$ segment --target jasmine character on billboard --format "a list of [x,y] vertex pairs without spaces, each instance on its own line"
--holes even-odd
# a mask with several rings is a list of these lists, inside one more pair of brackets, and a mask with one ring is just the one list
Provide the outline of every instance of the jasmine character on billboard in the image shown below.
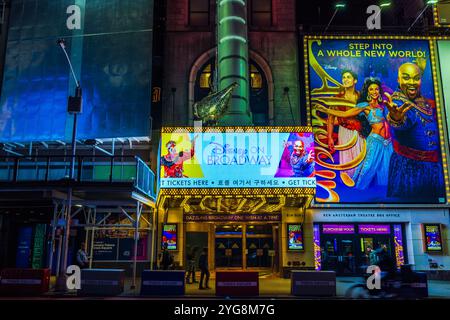
[[367,153],[363,161],[357,168],[353,177],[356,189],[364,190],[369,188],[373,181],[378,185],[383,186],[387,186],[390,159],[393,152],[393,149],[389,133],[387,122],[384,116],[385,108],[382,98],[383,94],[383,90],[380,80],[375,78],[367,78],[364,83],[361,96],[356,107],[345,112],[328,109],[322,106],[317,107],[319,111],[339,117],[344,119],[354,117],[360,114],[365,114],[371,127],[370,135],[366,138],[367,145],[366,149]]
[[304,142],[300,140],[295,141],[293,146],[289,144],[289,150],[291,153],[290,160],[290,164],[292,168],[293,173],[293,177],[308,177],[313,176],[314,172],[314,155],[313,150],[310,150],[309,153],[306,153]]
[[444,197],[442,193],[444,189],[443,171],[440,153],[439,135],[435,102],[422,96],[421,91],[423,73],[425,69],[425,63],[418,61],[414,63],[405,63],[400,66],[398,72],[398,79],[399,89],[391,95],[387,94],[388,100],[387,104],[388,112],[386,117],[392,129],[394,152],[390,162],[389,179],[387,195],[391,197],[412,198],[419,196],[427,198]]
[[[339,126],[338,137],[338,145],[344,145],[352,139],[354,135],[354,131],[360,131],[361,125],[360,121],[353,116],[351,117],[341,117],[333,115],[330,115],[327,120],[328,146],[331,153],[335,152],[333,133],[335,124]],[[355,104],[355,106],[360,96],[359,92],[356,89],[356,85],[358,81],[358,77],[356,73],[347,69],[342,71],[342,86],[343,90],[335,96],[338,98],[342,98]],[[350,150],[343,150],[339,152],[339,158],[340,164],[348,163],[358,156],[362,150],[361,143],[362,138],[358,136],[356,144]],[[355,169],[351,169],[346,171],[350,177],[354,174]],[[346,111],[348,107],[338,107],[338,111]]]
[[195,154],[195,142],[197,136],[191,141],[191,147],[190,151],[184,151],[178,152],[176,148],[176,142],[172,140],[167,142],[166,146],[167,150],[167,154],[161,157],[161,164],[164,168],[164,178],[179,178],[188,177],[183,174],[183,163],[188,160],[192,158]]

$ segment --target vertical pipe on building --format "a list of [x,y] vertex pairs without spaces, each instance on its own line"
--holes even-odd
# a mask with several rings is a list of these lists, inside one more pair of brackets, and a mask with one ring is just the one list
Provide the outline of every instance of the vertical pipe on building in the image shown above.
[[221,125],[233,125],[252,126],[252,118],[249,106],[249,72],[247,24],[247,0],[217,0],[217,4],[218,52],[218,89],[222,90],[236,81],[240,85],[233,93],[228,110],[219,123]]

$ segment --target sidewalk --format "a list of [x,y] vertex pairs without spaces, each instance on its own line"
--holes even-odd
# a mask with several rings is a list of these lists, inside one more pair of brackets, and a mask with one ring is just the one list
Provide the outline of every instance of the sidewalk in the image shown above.
[[[278,276],[268,274],[260,276],[260,296],[263,297],[286,298],[294,298],[291,294],[291,280],[278,277]],[[429,298],[442,299],[450,299],[450,281],[429,280],[428,283]],[[189,298],[190,297],[194,298],[207,297],[211,298],[215,296],[215,274],[211,273],[209,284],[210,289],[206,290],[200,290],[198,287],[199,283],[190,284],[186,284],[186,292],[185,297]],[[336,298],[343,299],[348,288],[363,281],[362,277],[337,277],[336,294]],[[140,279],[137,279],[137,286],[135,290],[130,290],[132,279],[128,279],[125,288],[124,297],[129,296],[134,297],[139,296],[140,288]],[[199,273],[197,273],[196,280],[199,281]]]

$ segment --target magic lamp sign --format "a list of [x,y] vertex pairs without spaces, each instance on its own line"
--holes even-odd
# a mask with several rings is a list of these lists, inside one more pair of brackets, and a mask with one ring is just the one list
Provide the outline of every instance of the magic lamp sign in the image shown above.
[[314,138],[312,132],[304,132],[304,127],[290,128],[294,132],[280,132],[274,129],[265,132],[259,131],[244,132],[238,128],[222,131],[221,130],[204,132],[197,132],[181,128],[170,133],[163,133],[160,149],[160,188],[299,188],[315,188],[316,184],[315,173]]

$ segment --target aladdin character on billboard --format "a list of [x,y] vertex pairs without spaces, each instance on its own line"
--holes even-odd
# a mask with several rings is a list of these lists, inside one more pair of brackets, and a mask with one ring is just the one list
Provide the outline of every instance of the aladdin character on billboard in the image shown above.
[[183,163],[188,160],[192,158],[195,154],[195,142],[197,136],[191,141],[191,147],[190,151],[186,152],[186,151],[177,152],[176,147],[176,142],[172,140],[167,142],[166,146],[167,150],[167,154],[161,157],[161,164],[164,168],[164,178],[185,178],[188,176],[183,175]]
[[[338,137],[338,145],[346,145],[354,136],[354,130],[360,131],[361,127],[360,121],[353,116],[345,118],[333,115],[330,115],[327,120],[328,146],[331,153],[335,152],[333,133],[335,124],[339,126]],[[342,98],[355,104],[355,106],[360,96],[360,95],[356,88],[358,77],[356,73],[350,70],[344,70],[342,73],[342,85],[343,91],[336,95],[337,98]],[[362,150],[361,138],[358,134],[357,142],[351,149],[339,152],[339,158],[340,164],[348,163],[358,156]],[[346,171],[349,176],[353,176],[355,169],[351,169]],[[346,111],[348,108],[344,106],[336,108],[340,111]]]
[[367,144],[367,153],[362,163],[356,169],[353,179],[355,182],[355,188],[362,190],[368,189],[374,180],[377,185],[387,186],[389,170],[389,165],[393,149],[389,134],[389,130],[387,122],[384,116],[385,110],[384,104],[382,99],[383,93],[382,85],[379,79],[370,77],[366,79],[363,86],[361,95],[355,108],[343,112],[329,109],[319,105],[317,109],[322,112],[344,119],[351,118],[363,113],[367,118],[371,128],[369,136],[366,138]]
[[312,177],[314,174],[314,164],[315,166],[314,158],[314,154],[312,149],[309,153],[306,153],[304,142],[300,140],[295,141],[293,146],[291,145],[289,146],[289,150],[291,153],[290,160],[290,164],[292,168],[293,172],[293,177]]
[[386,104],[388,109],[387,118],[392,131],[394,152],[391,158],[390,165],[387,197],[413,198],[419,196],[428,198],[443,197],[442,191],[444,186],[443,171],[440,154],[439,135],[435,102],[422,96],[421,92],[422,78],[426,66],[421,60],[414,63],[405,63],[400,66],[398,72],[398,79],[399,89],[391,95],[386,94],[388,100]]

